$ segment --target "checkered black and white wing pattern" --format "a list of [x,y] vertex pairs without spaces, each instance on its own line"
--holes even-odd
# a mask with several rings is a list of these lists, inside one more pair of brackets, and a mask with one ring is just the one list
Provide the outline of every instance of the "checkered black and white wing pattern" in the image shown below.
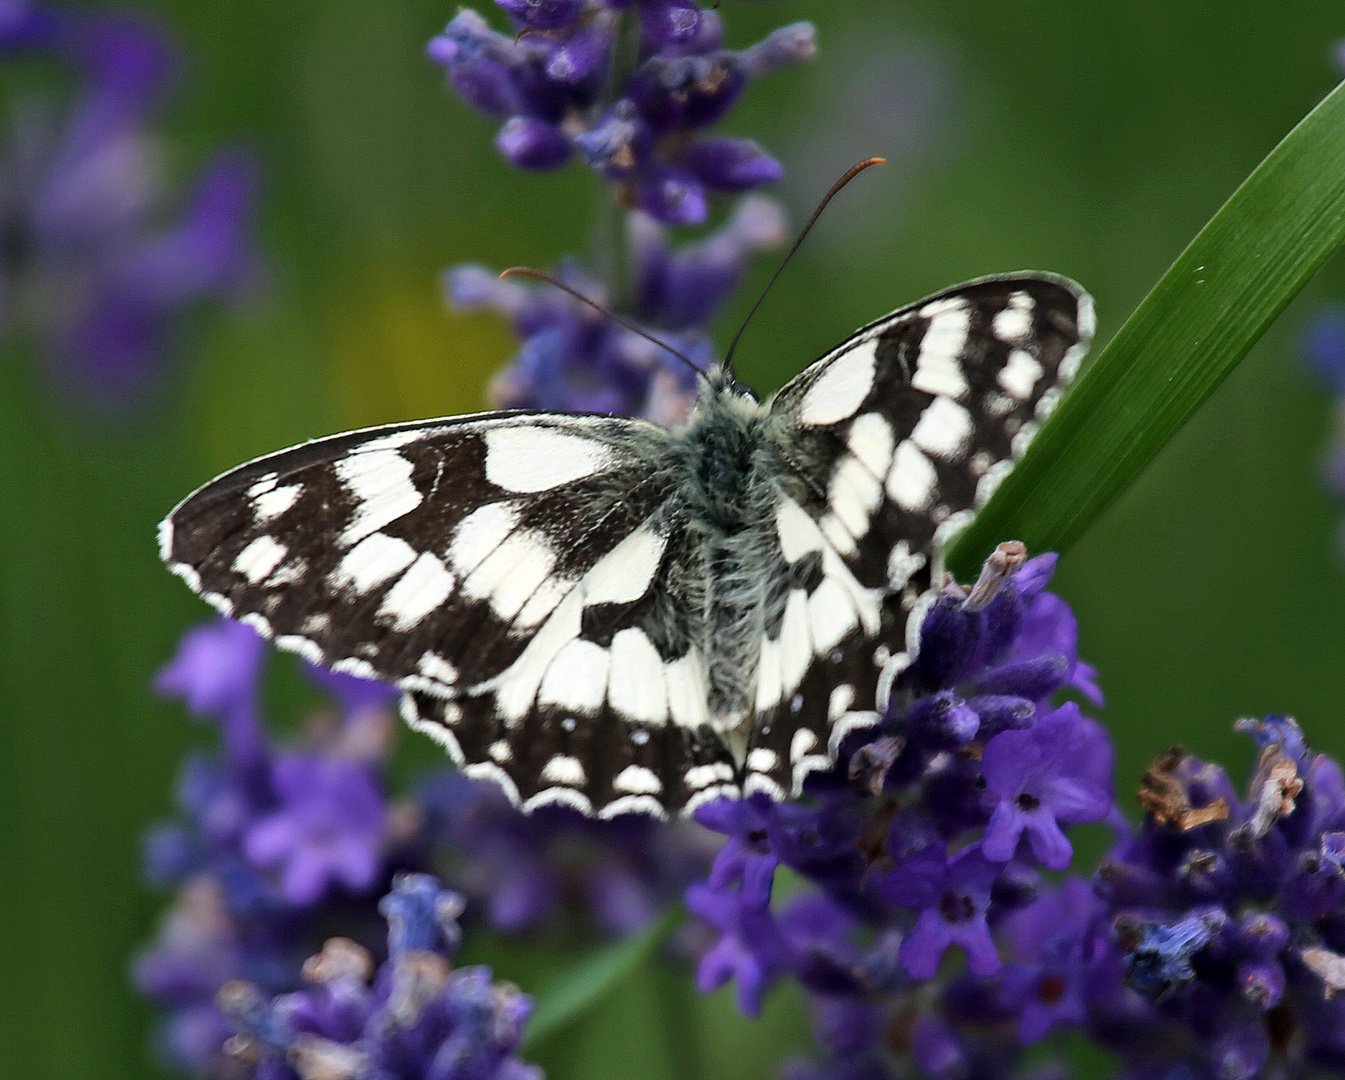
[[318,440],[244,465],[206,485],[177,507],[161,527],[161,548],[168,565],[219,610],[252,625],[278,645],[336,670],[395,683],[407,691],[403,707],[409,721],[441,742],[468,773],[493,777],[524,806],[559,800],[596,814],[638,810],[661,814],[686,802],[686,786],[733,776],[722,744],[705,727],[704,659],[694,647],[685,607],[674,594],[677,560],[687,558],[676,471],[667,466],[668,432],[643,420],[514,413],[402,424]]
[[905,662],[938,571],[941,544],[968,520],[1017,460],[1077,372],[1094,327],[1091,301],[1075,284],[1056,276],[1024,274],[975,281],[944,291],[863,328],[784,387],[771,403],[770,427],[774,450],[786,465],[779,478],[778,535],[784,560],[792,567],[811,562],[806,586],[793,587],[778,625],[763,644],[757,675],[757,712],[744,787],[776,794],[796,790],[806,772],[829,765],[828,754],[848,730],[874,722],[873,702],[886,696],[881,683]]

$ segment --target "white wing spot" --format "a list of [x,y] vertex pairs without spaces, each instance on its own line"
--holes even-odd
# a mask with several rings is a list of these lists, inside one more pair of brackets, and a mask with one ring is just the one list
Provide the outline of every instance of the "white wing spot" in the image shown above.
[[715,762],[707,764],[694,766],[687,770],[684,779],[687,786],[694,790],[704,789],[723,782],[733,781],[733,770],[727,762]]
[[428,649],[419,659],[417,667],[419,672],[426,677],[447,685],[456,683],[459,673],[455,666],[445,658]]
[[826,425],[836,423],[851,417],[859,408],[872,389],[875,373],[876,338],[871,338],[857,344],[828,364],[804,394],[800,406],[799,415],[802,422],[809,425]]
[[511,629],[524,630],[534,628],[543,622],[555,609],[574,587],[575,582],[571,579],[556,575],[550,575],[542,582],[515,618]]
[[302,486],[295,484],[266,490],[253,496],[253,515],[255,524],[266,524],[283,514],[293,506],[302,493]]
[[845,588],[833,578],[826,576],[808,598],[808,622],[814,650],[820,656],[826,653],[839,643],[858,622],[857,615]]
[[763,638],[756,671],[757,687],[755,710],[759,714],[765,713],[776,705],[780,700],[782,693],[780,662],[780,644],[768,638]]
[[746,761],[747,769],[756,772],[769,773],[779,766],[779,757],[774,751],[764,747],[758,747],[749,752]]
[[931,501],[937,482],[937,474],[931,462],[910,440],[903,440],[897,448],[892,469],[887,478],[886,489],[890,497],[903,508],[914,512],[926,509]]
[[579,760],[573,756],[557,754],[548,760],[541,773],[541,780],[550,783],[556,783],[574,787],[584,786],[587,778],[585,771]]
[[855,420],[851,426],[847,438],[849,449],[875,477],[884,478],[890,466],[895,446],[895,437],[891,425],[879,413],[866,413]]
[[1004,341],[1015,343],[1023,339],[1031,331],[1032,323],[1030,311],[1018,306],[1009,306],[997,313],[993,321],[993,330],[997,337]]
[[531,707],[548,666],[564,645],[577,637],[581,628],[582,602],[577,592],[571,592],[557,607],[536,632],[513,664],[493,680],[496,690],[496,707],[507,722],[515,722],[523,717]]
[[629,603],[639,599],[646,594],[658,570],[668,538],[644,524],[628,535],[590,569],[582,580],[585,605],[590,606],[602,603]]
[[848,684],[838,684],[830,693],[828,707],[828,717],[833,722],[837,720],[848,711],[854,702],[855,694],[854,686]]
[[679,659],[665,665],[665,673],[669,710],[672,721],[679,726],[693,729],[708,723],[706,672],[698,650],[692,649]]
[[503,764],[507,763],[513,759],[512,748],[506,740],[497,740],[490,745],[487,751],[490,757],[498,763]]
[[837,515],[830,512],[823,517],[818,527],[829,544],[842,556],[848,556],[853,555],[857,548],[855,537]]
[[604,471],[614,462],[611,447],[591,438],[550,427],[534,426],[498,426],[485,432],[486,451],[486,476],[490,483],[511,492],[532,493],[548,490]]
[[784,498],[777,507],[776,522],[782,553],[787,562],[792,563],[808,553],[822,548],[817,526],[804,510],[793,499]]
[[812,731],[806,728],[796,730],[791,740],[790,751],[790,758],[792,763],[796,763],[803,759],[817,744],[817,737]]
[[912,576],[925,565],[926,557],[923,553],[912,553],[908,540],[902,539],[889,552],[887,567],[889,589],[895,593],[904,589]]
[[379,617],[391,620],[395,630],[404,631],[412,629],[446,600],[456,586],[456,578],[437,557],[428,552],[423,552],[384,597],[378,612]]
[[498,502],[479,507],[460,521],[456,527],[449,545],[448,556],[455,570],[461,575],[467,575],[489,556],[517,526],[519,517],[517,508],[508,502]]
[[357,501],[353,516],[340,537],[341,546],[352,546],[364,538],[417,508],[424,498],[411,480],[413,469],[412,463],[394,450],[376,450],[371,452],[357,451],[336,463],[334,469],[339,479]]
[[796,690],[801,683],[810,664],[813,651],[809,628],[809,614],[807,593],[800,589],[794,589],[789,593],[780,632],[780,667],[781,697]]
[[548,545],[545,536],[539,532],[528,531],[510,534],[463,582],[463,594],[478,599],[488,599],[493,612],[502,620],[512,620],[546,580],[555,564],[556,555]]
[[666,723],[668,715],[667,690],[662,661],[656,649],[641,629],[629,626],[613,635],[611,647],[611,665],[607,695],[609,704],[626,717],[647,723],[660,725]]
[[390,432],[363,444],[360,450],[366,452],[395,449],[405,445],[434,438],[446,429],[442,427],[429,428],[419,425],[414,425],[403,429]]
[[911,385],[915,388],[932,394],[958,398],[967,392],[968,387],[961,365],[961,358],[964,351],[970,324],[970,310],[960,301],[954,306],[944,307],[933,315],[920,344],[920,351]]
[[256,538],[240,551],[232,565],[233,571],[245,577],[251,584],[255,585],[266,579],[285,557],[288,552],[288,548],[271,537],[264,535]]
[[662,784],[654,772],[646,767],[632,764],[623,769],[612,782],[614,790],[630,794],[647,794],[656,795],[662,793]]
[[556,654],[547,668],[539,689],[538,699],[541,704],[554,704],[573,711],[592,714],[599,710],[606,695],[610,661],[610,652],[595,643],[576,637],[567,642]]
[[1008,360],[997,374],[996,381],[1007,393],[1020,400],[1028,399],[1043,373],[1042,365],[1029,353],[1022,349],[1013,349],[1010,354]]
[[964,456],[969,446],[974,430],[973,420],[968,410],[950,398],[938,397],[925,409],[911,434],[911,441],[928,453],[952,460],[957,460]]
[[851,535],[857,539],[864,537],[868,533],[870,516],[882,501],[882,483],[856,457],[848,456],[834,469],[828,488],[828,500],[830,507]]
[[376,531],[361,541],[347,552],[329,578],[331,583],[336,590],[350,589],[359,595],[363,595],[394,576],[401,573],[415,561],[417,553],[406,541]]

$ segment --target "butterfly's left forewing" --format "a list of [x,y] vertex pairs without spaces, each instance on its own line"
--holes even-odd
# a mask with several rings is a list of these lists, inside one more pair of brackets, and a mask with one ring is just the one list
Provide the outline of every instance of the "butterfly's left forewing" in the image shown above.
[[334,669],[399,684],[408,720],[437,738],[469,773],[496,778],[519,803],[562,801],[591,812],[680,809],[692,788],[710,790],[732,779],[723,748],[705,727],[704,659],[693,647],[676,569],[696,557],[686,548],[676,470],[669,467],[667,431],[641,420],[549,414],[499,414],[392,426],[319,440],[244,465],[206,485],[175,509],[162,528],[162,553],[169,566],[221,611],[251,624],[279,645]]
[[849,730],[874,722],[892,675],[912,653],[920,613],[936,588],[941,546],[976,511],[1022,453],[1075,374],[1094,329],[1091,301],[1074,283],[1049,275],[1023,274],[975,281],[949,289],[865,327],[786,385],[772,401],[769,428],[773,452],[780,461],[776,529],[783,558],[794,577],[782,618],[766,634],[756,676],[758,704],[744,787],[777,795],[797,790],[807,772],[828,766],[838,741]]

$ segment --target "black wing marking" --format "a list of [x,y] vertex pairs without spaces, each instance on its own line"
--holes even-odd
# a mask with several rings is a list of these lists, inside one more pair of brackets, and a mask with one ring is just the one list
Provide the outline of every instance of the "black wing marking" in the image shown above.
[[[782,505],[804,511],[780,517],[780,536],[787,563],[822,558],[806,614],[783,628],[778,645],[767,640],[758,676],[760,702],[748,757],[747,790],[797,791],[806,772],[825,767],[844,733],[875,721],[895,670],[910,660],[923,611],[940,582],[942,546],[965,524],[1012,467],[1075,375],[1093,331],[1092,301],[1072,282],[1049,275],[1021,274],[973,281],[944,291],[866,326],[785,386],[771,403],[771,434],[776,452],[790,466],[780,480]],[[781,670],[769,654],[804,634],[811,635],[806,665],[796,640],[794,666]],[[851,611],[825,622],[835,605],[815,602],[818,588],[851,598]],[[877,632],[863,596],[877,609]]]

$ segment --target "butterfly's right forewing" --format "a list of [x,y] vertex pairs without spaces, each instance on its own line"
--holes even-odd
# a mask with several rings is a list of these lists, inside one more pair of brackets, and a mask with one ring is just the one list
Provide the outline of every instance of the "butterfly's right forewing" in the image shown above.
[[912,645],[923,603],[931,596],[943,543],[966,522],[1018,459],[1077,371],[1093,330],[1092,302],[1075,284],[1049,275],[1021,274],[970,282],[942,292],[865,327],[786,386],[771,403],[772,445],[786,465],[779,478],[777,529],[787,564],[812,560],[818,569],[795,599],[796,616],[787,608],[777,641],[766,640],[758,673],[760,700],[753,746],[763,779],[747,785],[789,791],[807,770],[827,766],[827,749],[851,724],[871,722],[884,677]]

